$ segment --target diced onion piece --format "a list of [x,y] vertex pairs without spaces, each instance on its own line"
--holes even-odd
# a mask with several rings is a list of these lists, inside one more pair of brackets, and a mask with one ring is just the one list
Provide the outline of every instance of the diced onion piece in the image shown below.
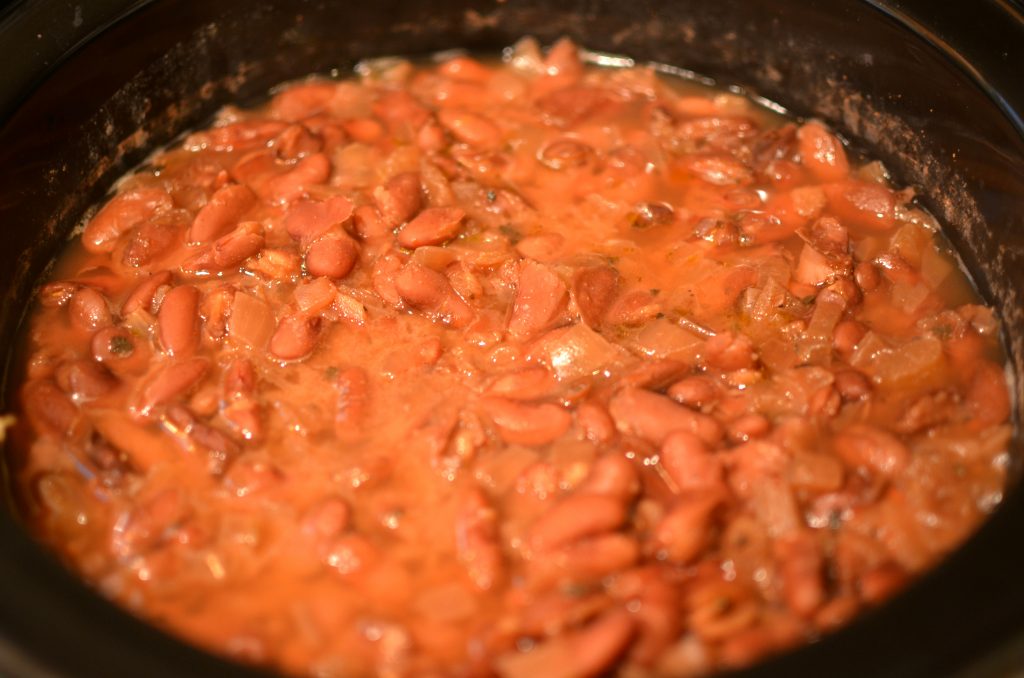
[[255,349],[263,349],[267,344],[275,329],[275,322],[272,310],[267,304],[246,293],[239,292],[234,295],[230,316],[227,323],[229,336],[250,346]]
[[611,343],[582,323],[578,323],[570,326],[556,329],[547,333],[534,342],[529,352],[530,358],[541,362],[549,367],[560,380],[592,375],[603,370],[624,362],[628,357],[628,353],[623,349]]

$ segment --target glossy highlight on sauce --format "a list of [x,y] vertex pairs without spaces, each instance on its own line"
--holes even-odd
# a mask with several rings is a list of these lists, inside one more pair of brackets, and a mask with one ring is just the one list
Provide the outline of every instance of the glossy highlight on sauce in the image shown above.
[[122,180],[55,266],[27,323],[19,413],[11,455],[22,512],[33,532],[97,590],[148,621],[214,652],[299,676],[691,676],[737,667],[815,639],[883,601],[959,545],[1000,501],[1006,480],[1010,403],[996,321],[941,244],[934,219],[914,205],[912,190],[892,187],[880,163],[859,161],[820,121],[792,122],[738,95],[675,81],[650,67],[595,68],[565,39],[545,52],[525,38],[495,64],[452,54],[427,65],[392,58],[362,64],[353,80],[316,79],[284,85],[261,108],[224,108],[211,128],[195,131]]

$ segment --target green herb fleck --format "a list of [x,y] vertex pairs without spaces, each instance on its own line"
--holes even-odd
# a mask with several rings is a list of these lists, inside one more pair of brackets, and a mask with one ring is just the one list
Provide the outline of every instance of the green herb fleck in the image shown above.
[[326,368],[324,373],[325,379],[329,381],[333,381],[337,379],[339,372],[338,368],[334,366],[331,366]]
[[829,513],[829,529],[833,531],[837,531],[841,528],[843,523],[842,516],[842,511],[835,509]]
[[952,328],[946,325],[938,325],[932,328],[932,332],[936,337],[940,339],[945,340],[950,338],[952,334]]
[[112,354],[122,357],[131,355],[134,349],[134,345],[130,338],[122,335],[116,335],[109,341],[109,349]]
[[486,194],[486,197],[489,203],[494,203],[497,197],[497,193],[493,190],[488,190]]
[[816,296],[814,295],[809,295],[803,298],[802,297],[801,302],[806,305],[810,305],[814,303]]
[[655,317],[657,319],[661,319],[665,318],[665,314],[662,312],[658,312]]
[[657,296],[659,295],[661,290],[657,288],[651,288],[649,291],[652,296]]

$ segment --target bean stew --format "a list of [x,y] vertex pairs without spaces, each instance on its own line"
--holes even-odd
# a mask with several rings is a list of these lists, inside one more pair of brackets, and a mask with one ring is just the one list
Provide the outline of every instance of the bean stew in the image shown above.
[[874,162],[857,155],[821,121],[796,121],[750,99],[620,60],[604,68],[564,38],[545,51],[526,38],[493,62],[450,53],[426,63],[395,58],[364,62],[349,79],[315,78],[282,86],[258,108],[231,107],[121,180],[109,200],[87,219],[40,289],[24,330],[18,414],[8,449],[20,509],[30,529],[91,585],[138,616],[211,651],[299,676],[687,677],[739,666],[816,639],[890,597],[964,541],[1001,499],[1006,485],[1011,402],[996,318],[979,300],[930,216]]

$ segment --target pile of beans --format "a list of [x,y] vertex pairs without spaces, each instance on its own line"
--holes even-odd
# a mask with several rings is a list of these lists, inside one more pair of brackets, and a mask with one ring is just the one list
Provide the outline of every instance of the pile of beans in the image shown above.
[[452,54],[425,65],[394,58],[363,63],[352,80],[313,79],[282,86],[261,108],[224,108],[212,127],[194,132],[119,182],[41,287],[25,332],[20,415],[11,451],[22,509],[36,534],[97,589],[147,620],[215,652],[294,674],[318,676],[686,676],[737,666],[815,639],[890,596],[961,543],[1003,497],[1010,405],[996,322],[941,245],[934,219],[914,206],[912,190],[892,188],[880,163],[858,160],[823,123],[790,121],[739,96],[675,80],[647,67],[591,68],[565,39],[543,52],[527,38],[494,63]]

